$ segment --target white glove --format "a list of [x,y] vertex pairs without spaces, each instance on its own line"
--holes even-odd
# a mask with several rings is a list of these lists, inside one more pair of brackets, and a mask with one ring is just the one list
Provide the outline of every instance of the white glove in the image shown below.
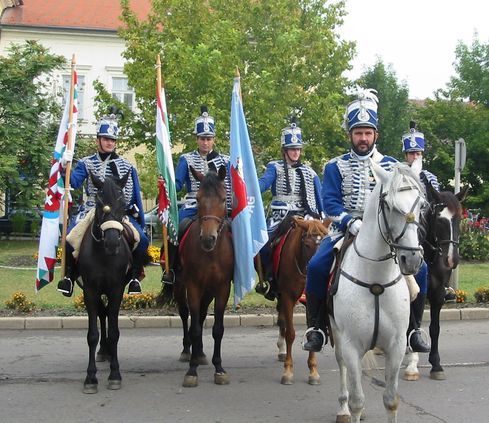
[[69,162],[72,162],[74,154],[73,150],[70,150],[66,149],[63,154],[62,159],[61,157],[60,163],[63,168],[67,168],[66,167]]
[[356,236],[358,233],[362,224],[362,220],[358,219],[355,219],[349,226],[349,231],[352,235]]

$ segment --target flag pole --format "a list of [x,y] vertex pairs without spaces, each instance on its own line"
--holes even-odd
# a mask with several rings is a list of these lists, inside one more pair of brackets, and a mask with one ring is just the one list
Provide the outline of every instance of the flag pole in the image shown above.
[[[168,236],[166,223],[163,223],[162,228],[163,245],[164,251],[165,274],[168,274],[170,270],[169,264],[168,241]],[[157,58],[156,66],[157,72],[157,76],[156,80],[158,97],[161,95],[162,87],[163,86],[161,72],[161,65],[160,56],[158,53]]]
[[[259,289],[266,289],[265,287],[265,283],[261,257],[258,251],[254,259],[255,265],[259,280],[257,285],[260,285]],[[236,78],[240,79],[240,75],[239,68],[240,67],[236,66]],[[242,102],[242,100],[241,85],[239,85],[239,96]]]
[[[63,218],[62,222],[61,255],[61,278],[65,278],[66,266],[66,247],[67,226],[69,205],[70,180],[72,165],[71,161],[67,163],[65,171],[65,179],[63,201]],[[68,136],[66,150],[72,150],[73,138],[73,112],[75,76],[76,59],[73,53],[71,63],[71,75],[70,84],[69,107],[68,130]]]

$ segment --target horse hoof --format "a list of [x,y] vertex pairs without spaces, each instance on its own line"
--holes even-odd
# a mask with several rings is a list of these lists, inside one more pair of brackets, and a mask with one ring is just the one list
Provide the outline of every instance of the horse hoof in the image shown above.
[[286,356],[287,355],[283,353],[279,353],[278,356],[278,361],[281,362],[285,362]]
[[98,385],[96,384],[85,384],[83,388],[83,393],[88,394],[96,394],[98,391]]
[[108,383],[108,387],[106,387],[110,390],[117,390],[121,389],[121,380],[109,380]]
[[230,378],[228,374],[226,373],[215,373],[214,376],[214,383],[218,385],[226,385],[230,383]]
[[182,352],[179,359],[180,362],[189,362],[190,360],[190,353],[184,352]]
[[350,423],[351,421],[351,417],[348,415],[337,415],[336,419],[336,423]]
[[294,380],[293,376],[287,375],[283,375],[281,379],[281,384],[284,385],[292,385],[294,382]]
[[182,386],[185,387],[197,387],[198,385],[198,376],[186,375],[185,374],[184,380]]
[[419,372],[405,372],[404,375],[403,379],[407,381],[415,381],[419,380],[420,376]]
[[316,385],[320,385],[321,383],[320,377],[309,376],[308,380],[308,384],[311,385],[315,386]]
[[209,365],[209,363],[206,356],[204,355],[205,356],[198,357],[197,360],[198,365]]
[[444,372],[445,371],[438,371],[434,372],[430,372],[430,379],[435,380],[446,380],[446,376]]

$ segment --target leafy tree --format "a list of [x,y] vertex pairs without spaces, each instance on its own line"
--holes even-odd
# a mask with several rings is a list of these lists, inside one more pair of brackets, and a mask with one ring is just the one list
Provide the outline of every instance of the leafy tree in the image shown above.
[[450,88],[450,98],[468,98],[469,100],[483,105],[489,108],[489,44],[484,44],[475,38],[471,46],[459,43],[455,51],[456,55],[455,69],[458,73],[458,77],[452,78],[449,88]]
[[378,111],[379,121],[379,139],[377,143],[380,151],[384,154],[403,159],[402,152],[401,137],[409,128],[409,122],[412,118],[411,113],[412,113],[409,101],[409,93],[406,84],[398,81],[396,74],[390,65],[387,66],[379,59],[372,68],[366,70],[356,83],[364,88],[373,88],[378,91],[379,103]]
[[63,57],[51,54],[48,49],[33,40],[21,45],[10,45],[7,57],[0,56],[0,152],[0,191],[6,192],[11,191],[11,199],[18,208],[28,208],[42,201],[44,187],[49,169],[50,159],[59,122],[59,105],[50,93],[51,83],[50,78],[52,71],[61,67],[66,62]]
[[207,104],[216,121],[218,148],[225,153],[229,151],[228,136],[232,82],[237,65],[241,71],[243,100],[258,168],[280,152],[280,132],[292,114],[298,114],[304,136],[308,143],[303,156],[320,171],[325,161],[343,151],[346,144],[337,143],[346,138],[340,126],[345,103],[344,88],[347,82],[342,74],[348,67],[353,51],[353,44],[341,41],[335,30],[344,15],[344,1],[326,5],[324,1],[314,0],[233,1],[225,0],[153,0],[151,12],[145,21],[139,21],[131,11],[128,0],[121,0],[124,28],[119,33],[126,43],[124,56],[127,61],[125,69],[130,84],[135,90],[138,111],[125,117],[128,136],[136,143],[154,144],[155,111],[155,73],[154,66],[156,55],[161,53],[173,142],[184,146],[184,152],[194,149],[193,123],[201,104]]

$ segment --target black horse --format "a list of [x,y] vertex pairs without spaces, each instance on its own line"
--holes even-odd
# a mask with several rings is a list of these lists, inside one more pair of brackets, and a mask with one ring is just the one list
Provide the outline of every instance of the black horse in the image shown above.
[[[429,361],[432,366],[430,373],[430,378],[436,380],[445,380],[445,374],[440,362],[438,347],[440,328],[440,312],[444,302],[445,290],[448,286],[452,271],[459,265],[459,229],[462,216],[462,203],[466,198],[468,187],[464,187],[457,195],[448,191],[438,192],[427,183],[427,197],[430,204],[423,217],[423,233],[421,237],[423,241],[424,257],[428,267],[428,291],[427,295],[430,305],[430,322],[429,329],[431,341],[431,351],[429,355]],[[416,380],[420,377],[417,367],[417,353],[409,355],[405,376],[406,380]]]
[[[95,216],[90,228],[86,231],[81,244],[77,266],[81,277],[85,304],[89,321],[87,340],[89,347],[89,361],[86,378],[84,384],[84,393],[96,393],[98,389],[96,358],[95,352],[99,339],[99,331],[97,327],[97,317],[100,321],[102,337],[100,350],[97,356],[97,361],[110,357],[109,389],[121,389],[121,379],[117,351],[117,346],[119,338],[118,317],[125,286],[128,282],[132,261],[132,255],[130,245],[123,233],[123,220],[125,216],[126,205],[123,190],[128,178],[129,172],[123,178],[119,179],[108,177],[103,182],[91,174],[89,175],[97,189]],[[108,330],[106,334],[106,318],[108,322]],[[106,296],[106,302],[101,296]]]

